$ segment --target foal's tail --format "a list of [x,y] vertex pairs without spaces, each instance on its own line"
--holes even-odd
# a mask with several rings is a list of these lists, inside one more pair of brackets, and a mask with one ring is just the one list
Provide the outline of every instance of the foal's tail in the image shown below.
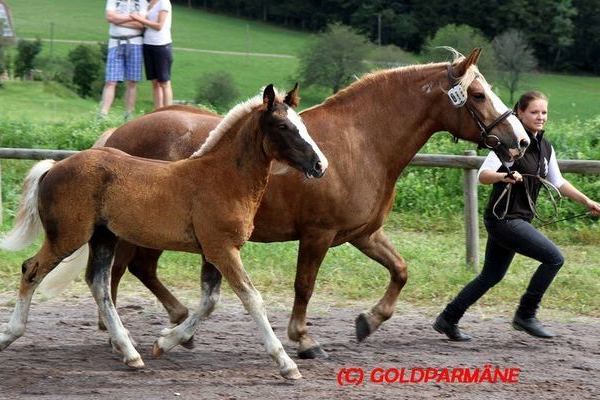
[[38,211],[38,204],[39,182],[41,177],[55,164],[55,160],[43,160],[32,167],[25,179],[23,186],[23,192],[20,205],[13,229],[0,239],[0,249],[15,251],[21,250],[31,244],[42,230],[41,220]]

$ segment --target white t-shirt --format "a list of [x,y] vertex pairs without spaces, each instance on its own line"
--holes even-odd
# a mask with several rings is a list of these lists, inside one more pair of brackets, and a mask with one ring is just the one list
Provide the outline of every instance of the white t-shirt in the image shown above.
[[147,27],[144,33],[143,43],[151,45],[164,45],[172,43],[171,31],[172,15],[172,8],[169,0],[159,0],[153,7],[148,10],[147,19],[154,22],[158,22],[159,14],[162,11],[166,11],[167,15],[162,28],[160,31]]
[[[146,15],[148,4],[147,0],[107,0],[106,7],[106,11],[115,11],[119,14],[123,14],[125,15],[133,13],[139,13],[142,17]],[[138,35],[141,37],[130,38],[129,43],[142,45],[143,41],[142,37],[143,33],[143,29],[135,29],[109,23],[109,35],[112,37],[118,37]],[[118,45],[118,41],[114,39],[109,39],[109,48],[114,47]]]

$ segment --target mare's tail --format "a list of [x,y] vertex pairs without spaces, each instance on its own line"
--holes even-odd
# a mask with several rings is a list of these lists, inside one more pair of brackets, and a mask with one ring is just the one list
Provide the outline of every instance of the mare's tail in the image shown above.
[[87,243],[81,247],[66,258],[49,273],[45,277],[36,289],[47,298],[55,297],[63,291],[78,277],[82,270],[86,268],[89,256],[89,247]]
[[20,205],[13,229],[0,239],[0,249],[12,251],[18,251],[30,245],[37,237],[42,230],[42,226],[38,210],[38,204],[39,182],[41,177],[55,164],[55,160],[43,160],[33,166],[26,177],[23,186],[23,192]]

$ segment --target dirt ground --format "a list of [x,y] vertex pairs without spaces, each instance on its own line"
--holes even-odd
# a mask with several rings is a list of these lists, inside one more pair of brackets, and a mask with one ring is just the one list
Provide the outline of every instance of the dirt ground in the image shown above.
[[[96,330],[95,304],[88,294],[33,304],[26,334],[0,354],[0,399],[265,399],[429,399],[433,398],[498,399],[600,399],[600,319],[578,317],[544,320],[560,337],[550,340],[538,340],[510,328],[510,315],[493,315],[487,319],[472,313],[464,318],[462,326],[476,338],[471,343],[450,343],[431,329],[435,310],[416,309],[405,302],[399,305],[397,313],[364,343],[358,344],[354,337],[354,318],[368,307],[365,303],[339,307],[321,303],[313,304],[310,311],[311,331],[330,355],[326,360],[298,360],[294,345],[285,337],[290,304],[266,304],[272,324],[288,353],[296,360],[304,379],[293,382],[285,381],[264,351],[253,322],[235,298],[226,297],[209,320],[202,325],[196,337],[194,349],[176,348],[157,360],[150,355],[151,347],[160,330],[167,325],[165,313],[151,298],[136,295],[122,296],[119,306],[121,318],[136,340],[147,368],[135,371],[128,369],[112,351],[107,341],[107,334]],[[500,368],[517,368],[521,370],[518,383],[412,383],[377,384],[369,381],[369,373],[375,368],[482,368],[487,364]],[[365,382],[357,386],[337,384],[340,368],[359,367],[365,371]],[[0,300],[0,323],[6,322],[12,310],[7,293]]]

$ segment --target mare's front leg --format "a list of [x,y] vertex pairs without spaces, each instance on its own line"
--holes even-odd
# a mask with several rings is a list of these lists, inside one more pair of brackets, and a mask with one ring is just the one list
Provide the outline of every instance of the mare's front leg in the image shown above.
[[321,347],[319,343],[309,335],[306,320],[307,307],[313,292],[314,287],[319,268],[326,254],[332,243],[335,236],[335,232],[327,231],[315,231],[305,235],[300,239],[297,267],[294,287],[295,289],[295,295],[292,313],[288,326],[288,338],[299,343],[298,356],[303,359],[326,358],[327,354]]
[[14,309],[9,322],[0,328],[0,351],[5,349],[12,343],[24,334],[25,330],[32,298],[35,290],[44,277],[57,265],[59,264],[62,258],[53,252],[49,243],[45,241],[41,249],[31,258],[25,261],[22,266],[22,273],[20,286]]
[[86,281],[96,302],[103,321],[109,333],[112,345],[115,350],[123,354],[123,362],[133,368],[140,368],[145,366],[140,355],[135,349],[128,332],[124,327],[118,315],[110,294],[110,282],[111,268],[116,244],[118,239],[114,234],[104,227],[97,228],[89,242],[90,248],[90,256],[86,273]]
[[359,238],[351,242],[356,248],[369,257],[387,268],[390,274],[390,282],[383,297],[379,301],[369,312],[360,314],[356,319],[356,335],[358,340],[362,341],[378,329],[381,324],[392,316],[398,296],[406,282],[408,275],[407,266],[404,260],[396,250],[384,233],[383,228],[379,228],[377,231],[370,235]]
[[[267,317],[262,297],[253,285],[243,266],[239,255],[239,251],[235,246],[224,249],[212,249],[204,246],[203,250],[207,260],[214,264],[230,285],[258,326],[267,352],[276,363],[282,376],[287,379],[300,379],[301,375],[294,361],[288,356],[279,340],[275,335]],[[164,331],[155,344],[155,354],[159,354],[177,344],[179,327],[183,327],[184,331],[190,332],[189,325],[197,325],[197,320],[203,312],[195,312],[181,324],[173,329]],[[206,312],[206,307],[202,303],[199,310]]]

